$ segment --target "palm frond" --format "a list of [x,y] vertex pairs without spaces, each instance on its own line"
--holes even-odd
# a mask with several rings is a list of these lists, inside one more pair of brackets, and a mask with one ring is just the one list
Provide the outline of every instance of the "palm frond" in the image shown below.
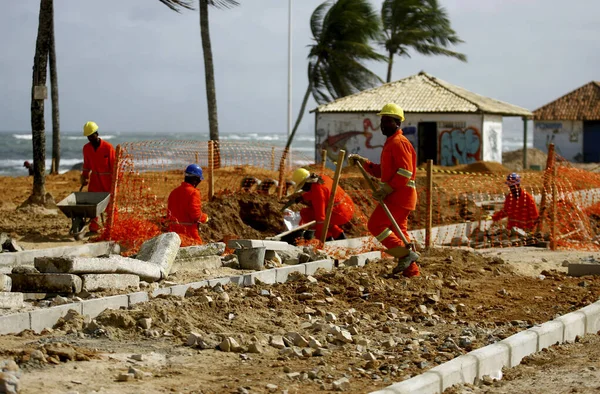
[[209,5],[221,9],[227,9],[232,8],[239,5],[239,2],[235,0],[207,0]]
[[165,5],[172,10],[178,12],[180,12],[181,9],[185,9],[192,10],[194,9],[192,0],[159,0],[161,3]]

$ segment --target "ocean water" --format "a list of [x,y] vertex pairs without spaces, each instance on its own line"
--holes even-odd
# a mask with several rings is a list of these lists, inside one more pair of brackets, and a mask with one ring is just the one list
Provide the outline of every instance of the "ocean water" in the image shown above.
[[[22,176],[27,174],[27,170],[23,166],[24,160],[32,161],[32,137],[30,132],[22,132],[0,131],[0,176]],[[177,133],[167,132],[163,133],[125,132],[102,132],[101,137],[115,146],[128,142],[152,140],[195,140],[204,141],[208,140],[208,133]],[[88,138],[81,136],[81,132],[61,132],[61,153],[60,172],[64,173],[83,161],[82,154],[82,149]],[[287,140],[287,135],[283,134],[251,133],[221,133],[219,138],[223,141],[229,141],[266,146],[284,147]],[[313,134],[304,134],[298,133],[295,137],[292,147],[292,158],[296,154],[295,165],[305,164],[301,158],[313,160],[315,156],[315,138]],[[503,151],[505,152],[523,148],[522,132],[518,130],[505,129],[503,133]],[[52,135],[49,131],[46,136],[46,167],[48,171],[51,166],[51,157]],[[528,146],[533,147],[533,133],[529,132]]]
[[[22,166],[25,160],[32,162],[32,136],[30,132],[21,132],[1,131],[0,136],[0,176],[23,176],[27,174],[27,170]],[[103,132],[99,135],[114,146],[128,142],[155,140],[190,140],[207,141],[209,137],[208,133],[177,133],[167,132],[163,133],[125,132]],[[81,132],[61,132],[61,150],[60,173],[64,173],[83,161],[82,152],[83,145],[87,142],[87,138],[81,135]],[[229,141],[264,146],[284,147],[287,141],[287,134],[235,133],[221,133],[219,138],[223,141]],[[313,161],[315,152],[315,140],[314,135],[297,133],[292,144],[292,158],[296,152],[295,164],[301,165],[308,160]],[[46,168],[49,172],[51,167],[52,147],[52,135],[50,131],[46,135]]]

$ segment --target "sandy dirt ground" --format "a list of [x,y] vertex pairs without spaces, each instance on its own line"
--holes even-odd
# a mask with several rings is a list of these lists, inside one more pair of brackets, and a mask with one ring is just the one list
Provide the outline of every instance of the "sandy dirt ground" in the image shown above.
[[467,385],[446,390],[445,394],[485,393],[494,394],[521,394],[574,393],[590,394],[600,392],[600,337],[596,335],[587,335],[574,343],[554,346],[539,353],[525,358],[519,366],[505,371],[503,379],[499,381],[492,381],[488,380],[479,386]]
[[[0,336],[0,359],[15,359],[22,371],[21,384],[23,393],[139,393],[181,392],[186,393],[310,393],[335,391],[339,388],[352,393],[365,393],[413,376],[471,350],[507,337],[534,324],[541,323],[594,302],[600,297],[600,277],[570,278],[564,272],[563,261],[573,262],[598,253],[584,252],[550,252],[536,248],[510,248],[473,251],[443,248],[429,251],[421,258],[422,276],[409,280],[389,275],[394,264],[389,260],[376,261],[362,268],[344,268],[269,287],[210,289],[189,293],[186,297],[160,297],[130,310],[106,311],[92,323],[76,315],[39,336],[26,331],[19,336]],[[70,220],[56,210],[29,207],[17,209],[31,191],[31,178],[1,178],[0,232],[7,232],[27,249],[76,243],[68,235]],[[241,238],[273,235],[282,230],[281,217],[269,216],[260,221],[261,231],[257,230],[255,219],[280,208],[283,203],[272,196],[238,196],[230,192],[207,204],[205,209],[223,225],[203,229],[205,241],[220,241],[235,236]],[[78,172],[48,178],[47,187],[57,202],[78,188]],[[463,219],[454,207],[440,214],[442,222]],[[124,382],[117,381],[131,366],[138,377]],[[202,345],[186,346],[190,333],[197,333]],[[226,338],[235,351],[225,352],[217,348]],[[362,235],[359,221],[354,228],[346,229],[350,235]],[[150,318],[151,328],[142,329],[140,320]],[[358,180],[347,184],[348,189],[361,187]],[[290,338],[281,350],[282,335]]]

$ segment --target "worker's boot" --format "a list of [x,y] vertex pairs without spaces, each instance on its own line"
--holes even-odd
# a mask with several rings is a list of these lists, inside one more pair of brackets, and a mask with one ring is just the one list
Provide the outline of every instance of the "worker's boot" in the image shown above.
[[[409,277],[412,276],[417,276],[419,273],[418,267],[414,262],[418,260],[420,256],[419,254],[402,246],[398,246],[387,250],[385,252],[397,258],[397,266],[393,270],[393,274],[398,274],[398,273],[407,271],[405,276]],[[414,272],[416,267],[416,275]]]
[[89,225],[89,231],[94,233],[98,233],[100,230],[100,225],[98,222],[98,218],[93,218],[95,219],[92,219]]

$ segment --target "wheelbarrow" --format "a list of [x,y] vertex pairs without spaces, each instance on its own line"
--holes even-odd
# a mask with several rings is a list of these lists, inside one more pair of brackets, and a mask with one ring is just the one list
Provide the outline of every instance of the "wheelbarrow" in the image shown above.
[[85,232],[85,227],[95,218],[100,216],[106,209],[110,201],[110,193],[106,192],[74,192],[58,203],[57,206],[67,217],[71,218],[72,225],[69,234],[73,236],[75,240],[79,240],[83,239]]

